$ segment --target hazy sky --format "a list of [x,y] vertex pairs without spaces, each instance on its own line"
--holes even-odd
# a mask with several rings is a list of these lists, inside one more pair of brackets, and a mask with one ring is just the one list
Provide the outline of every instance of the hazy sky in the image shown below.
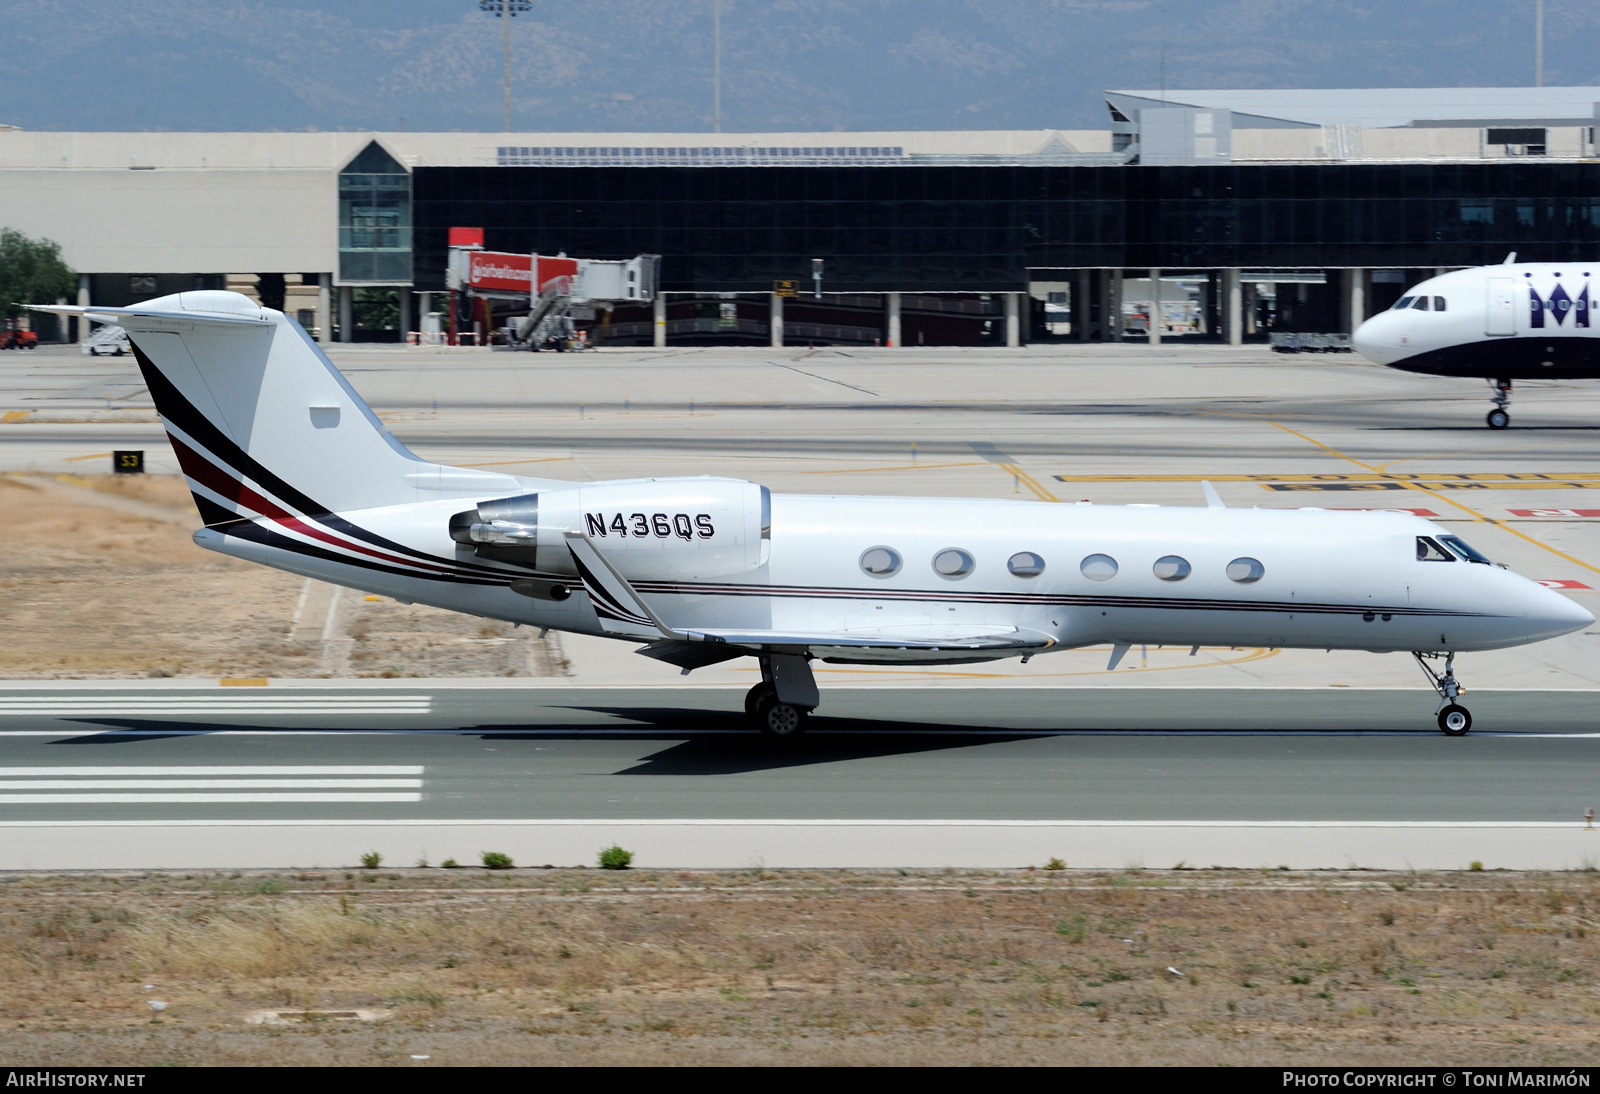
[[[723,0],[725,131],[1104,127],[1100,89],[1158,87],[1164,69],[1167,87],[1499,86],[1533,84],[1533,0]],[[331,129],[500,130],[503,126],[501,23],[471,0],[0,0],[6,47],[0,71],[0,121],[30,129]],[[512,20],[513,126],[519,130],[711,130],[712,0],[534,0],[532,12]],[[1600,84],[1600,4],[1592,0],[1547,0],[1546,84]]]

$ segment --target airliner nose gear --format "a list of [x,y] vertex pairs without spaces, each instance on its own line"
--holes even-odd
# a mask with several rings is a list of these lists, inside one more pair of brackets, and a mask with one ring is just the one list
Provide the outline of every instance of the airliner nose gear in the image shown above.
[[[1454,701],[1465,691],[1453,675],[1453,652],[1443,654],[1414,651],[1413,655],[1440,697],[1437,719],[1440,730],[1449,736],[1464,736],[1471,728],[1472,720],[1469,711]],[[1444,656],[1444,671],[1440,674],[1429,661]]]
[[1509,408],[1513,381],[1509,379],[1490,380],[1494,393],[1491,397],[1496,407],[1488,413],[1486,420],[1490,429],[1503,429],[1509,427]]

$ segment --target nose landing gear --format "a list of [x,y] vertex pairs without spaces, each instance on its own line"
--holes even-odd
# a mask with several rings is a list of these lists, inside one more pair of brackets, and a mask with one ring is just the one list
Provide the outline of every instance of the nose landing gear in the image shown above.
[[1437,653],[1426,653],[1417,651],[1413,655],[1440,697],[1440,704],[1436,713],[1439,729],[1448,736],[1464,736],[1469,732],[1472,722],[1470,712],[1455,701],[1464,691],[1453,675],[1453,653],[1449,652],[1442,655],[1445,659],[1443,673],[1438,672],[1429,661],[1442,656]]
[[1486,421],[1490,429],[1506,429],[1510,422],[1508,410],[1512,388],[1512,381],[1508,379],[1491,380],[1494,393],[1491,397],[1496,407],[1488,413]]

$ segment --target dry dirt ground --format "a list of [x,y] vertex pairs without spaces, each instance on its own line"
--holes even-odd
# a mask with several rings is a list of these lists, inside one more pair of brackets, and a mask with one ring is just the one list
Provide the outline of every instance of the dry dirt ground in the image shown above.
[[7,875],[0,887],[0,1065],[414,1064],[666,1063],[958,1064],[1593,1065],[1600,1057],[1595,921],[1600,908],[1600,875],[1231,872],[625,872],[472,868],[241,874]]
[[0,476],[0,678],[460,676],[562,676],[567,672],[558,637],[422,606],[405,606],[204,551],[190,541],[199,520],[182,479],[176,476]]

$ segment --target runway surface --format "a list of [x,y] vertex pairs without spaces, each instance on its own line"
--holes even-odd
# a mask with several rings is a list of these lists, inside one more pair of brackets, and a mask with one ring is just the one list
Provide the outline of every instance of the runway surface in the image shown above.
[[1599,799],[1594,693],[1477,692],[1472,699],[1480,729],[1460,740],[1429,730],[1427,695],[1393,690],[1073,689],[848,689],[830,693],[804,739],[773,743],[744,727],[737,689],[419,687],[185,688],[16,688],[0,695],[0,868],[41,864],[99,866],[349,866],[370,845],[398,864],[509,848],[522,863],[576,865],[613,840],[648,845],[651,865],[1024,865],[1058,855],[1078,865],[1148,865],[1457,866],[1503,854],[1501,865],[1579,866],[1600,851],[1600,837],[1584,831],[1583,810]]
[[[0,868],[347,865],[369,849],[399,863],[503,849],[524,863],[590,863],[602,844],[621,840],[651,865],[1008,866],[1060,856],[1073,865],[1505,866],[1567,868],[1600,863],[1600,833],[1584,831],[1583,809],[1600,805],[1597,630],[1462,660],[1477,728],[1462,741],[1433,730],[1433,700],[1408,658],[1314,651],[1142,650],[1112,674],[1102,649],[948,672],[829,667],[818,674],[826,701],[806,739],[776,748],[745,731],[736,710],[752,675],[743,661],[699,671],[687,682],[617,643],[565,638],[561,672],[517,687],[437,681],[274,681],[266,689],[44,682],[0,689]],[[1485,386],[1376,368],[1351,355],[1275,356],[1264,347],[1174,344],[963,350],[668,349],[553,355],[334,346],[331,356],[399,438],[426,459],[571,480],[710,473],[753,479],[780,492],[1008,497],[1036,503],[1200,505],[1202,477],[1232,506],[1402,507],[1436,517],[1495,559],[1594,608],[1600,566],[1600,383],[1520,383],[1508,431],[1483,429]],[[38,351],[0,369],[0,473],[47,477],[64,507],[84,498],[73,475],[107,469],[112,448],[146,448],[153,473],[177,469],[132,362]],[[315,629],[334,634],[336,597],[310,596]],[[294,603],[259,605],[291,634]]]

